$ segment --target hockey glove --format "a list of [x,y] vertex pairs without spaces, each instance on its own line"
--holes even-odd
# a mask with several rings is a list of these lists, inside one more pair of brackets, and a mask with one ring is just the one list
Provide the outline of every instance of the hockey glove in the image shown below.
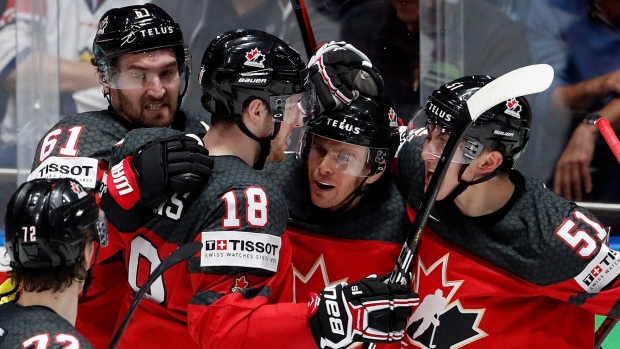
[[394,283],[386,283],[375,277],[370,277],[349,285],[345,283],[323,289],[320,296],[314,294],[309,309],[309,324],[317,345],[321,348],[340,348],[345,347],[355,342],[386,343],[398,341],[403,338],[408,317],[412,314],[412,307],[419,303],[418,295],[411,291],[410,285],[402,285]]
[[366,95],[373,96],[380,94],[384,86],[383,80],[378,70],[372,64],[367,56],[353,46],[345,42],[336,42],[332,41],[319,47],[308,63],[310,79],[315,87],[320,107],[319,112],[336,110],[344,105],[348,105],[359,96],[360,92]]
[[154,208],[174,193],[183,193],[201,189],[210,177],[213,164],[213,159],[208,156],[208,152],[199,139],[193,135],[173,136],[149,143],[135,156],[129,156],[110,170],[107,179],[108,192],[123,209],[128,210],[137,204],[150,208]]

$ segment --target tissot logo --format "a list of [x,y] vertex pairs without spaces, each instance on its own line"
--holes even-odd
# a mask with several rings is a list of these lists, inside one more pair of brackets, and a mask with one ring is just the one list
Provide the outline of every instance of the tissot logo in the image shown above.
[[267,234],[236,231],[217,231],[213,232],[203,232],[201,236],[201,240],[203,247],[201,254],[200,267],[236,266],[262,269],[274,272],[278,269],[280,247],[282,243],[280,237]]
[[447,122],[451,122],[454,118],[454,116],[442,109],[436,105],[429,101],[427,104],[426,109],[434,115]]
[[252,252],[265,253],[274,256],[277,254],[279,246],[275,244],[249,240],[237,240],[230,239],[226,240],[208,240],[204,241],[205,251],[211,251],[215,250],[217,251],[240,252]]

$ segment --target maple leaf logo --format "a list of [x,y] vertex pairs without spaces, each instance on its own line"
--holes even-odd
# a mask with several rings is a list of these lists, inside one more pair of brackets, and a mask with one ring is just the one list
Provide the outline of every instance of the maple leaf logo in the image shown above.
[[254,58],[261,52],[256,48],[246,54],[246,58],[249,60],[254,60]]
[[234,279],[234,285],[231,289],[231,292],[240,292],[248,288],[249,284],[250,284],[245,275],[243,275]]
[[390,122],[390,126],[395,127],[393,126],[398,126],[397,117],[397,115],[394,109],[390,107],[388,115]]
[[107,16],[100,22],[98,30],[98,34],[100,34],[104,33],[106,27],[108,23],[108,16]]
[[264,64],[263,63],[266,59],[264,55],[261,51],[256,48],[255,48],[247,52],[245,56],[247,60],[244,64],[245,65],[262,68],[264,68]]

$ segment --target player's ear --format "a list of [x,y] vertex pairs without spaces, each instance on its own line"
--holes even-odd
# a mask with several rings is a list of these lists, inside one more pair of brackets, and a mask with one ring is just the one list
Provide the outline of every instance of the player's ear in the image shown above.
[[481,173],[486,174],[491,173],[501,165],[503,161],[503,156],[499,151],[495,150],[486,151],[481,154],[480,157],[482,161],[478,164],[477,168]]
[[263,101],[257,98],[251,101],[247,106],[246,113],[251,122],[256,125],[261,124],[262,120],[268,113]]

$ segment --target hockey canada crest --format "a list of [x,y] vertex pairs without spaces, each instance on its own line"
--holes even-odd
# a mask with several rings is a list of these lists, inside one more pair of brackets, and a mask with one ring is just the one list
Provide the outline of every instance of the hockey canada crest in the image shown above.
[[261,53],[261,51],[256,48],[255,48],[247,52],[245,56],[247,60],[243,64],[246,65],[254,67],[263,68],[265,67],[263,63],[266,59],[265,55]]
[[506,108],[505,113],[514,117],[520,119],[520,113],[522,109],[522,107],[516,99],[517,98],[513,98],[507,101],[506,100],[506,104],[507,110]]
[[108,23],[108,16],[107,16],[100,22],[97,34],[103,34]]
[[249,284],[251,284],[247,280],[245,275],[242,275],[242,276],[235,278],[233,287],[231,287],[231,292],[240,292],[248,288]]
[[390,122],[390,127],[394,127],[398,126],[398,118],[396,113],[394,109],[390,107],[388,114],[388,115]]

